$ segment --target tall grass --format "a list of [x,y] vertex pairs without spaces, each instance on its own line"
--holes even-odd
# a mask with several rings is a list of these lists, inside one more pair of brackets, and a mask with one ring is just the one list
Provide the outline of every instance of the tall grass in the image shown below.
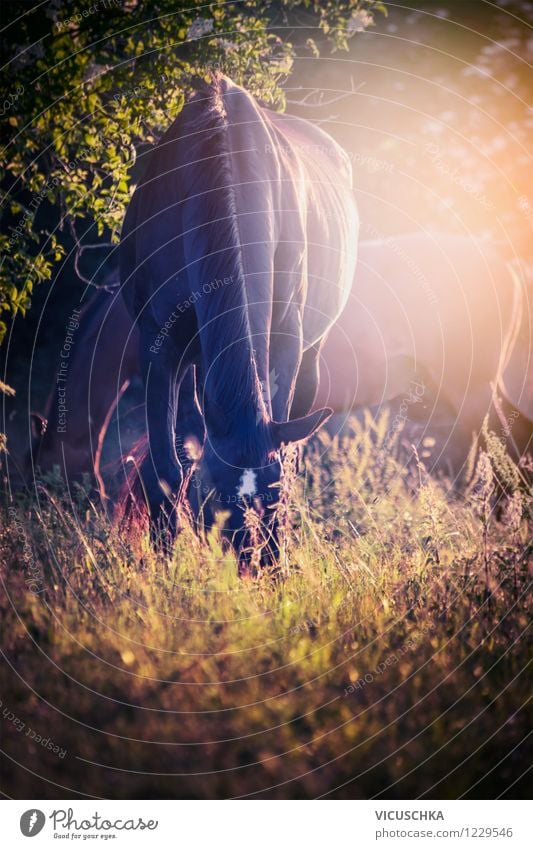
[[[67,494],[57,479],[46,479],[32,504],[22,499],[9,511],[1,538],[4,681],[1,692],[7,771],[7,792],[17,797],[282,797],[484,797],[524,795],[527,726],[527,594],[531,553],[531,494],[521,472],[491,444],[473,466],[471,481],[463,495],[451,494],[446,483],[432,480],[416,456],[409,465],[384,419],[343,439],[321,435],[307,450],[300,476],[285,510],[282,574],[262,571],[256,579],[239,579],[235,558],[223,549],[217,532],[200,541],[188,527],[178,537],[171,557],[153,550],[146,535],[127,537],[107,520],[80,486]],[[28,726],[67,751],[61,758],[25,733]],[[20,731],[10,712],[26,725]]]

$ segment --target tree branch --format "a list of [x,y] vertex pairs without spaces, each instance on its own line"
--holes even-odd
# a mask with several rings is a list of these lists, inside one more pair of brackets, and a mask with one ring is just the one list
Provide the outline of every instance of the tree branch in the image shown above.
[[[352,78],[350,78],[350,91],[336,95],[324,101],[324,90],[316,88],[309,91],[301,100],[287,99],[287,104],[295,105],[299,107],[313,108],[314,109],[329,106],[346,98],[358,92],[366,84],[363,82],[356,87]],[[317,100],[314,102],[308,102],[314,95]],[[300,87],[300,90],[304,91],[304,87]]]
[[79,268],[79,262],[85,250],[112,248],[117,247],[109,242],[82,245],[79,240],[76,233],[74,221],[69,217],[68,222],[70,231],[76,245],[74,257],[74,265],[75,271],[78,277],[82,282],[91,287],[98,290],[103,290],[111,293],[120,287],[120,280],[114,283],[98,284],[84,275]]

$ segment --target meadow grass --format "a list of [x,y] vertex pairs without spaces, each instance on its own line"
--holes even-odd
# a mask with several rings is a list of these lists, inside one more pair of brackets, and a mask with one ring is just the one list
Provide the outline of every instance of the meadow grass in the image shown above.
[[[178,537],[171,557],[154,551],[146,534],[128,536],[104,517],[81,486],[68,494],[56,478],[41,483],[34,501],[21,498],[7,509],[1,540],[3,684],[1,688],[5,792],[13,797],[196,798],[256,797],[261,798],[396,798],[519,797],[526,794],[528,715],[528,564],[531,560],[531,489],[496,441],[479,458],[461,495],[451,494],[447,482],[431,480],[420,462],[404,466],[396,434],[391,442],[385,419],[344,439],[321,435],[307,450],[285,521],[286,547],[281,573],[262,572],[257,579],[239,579],[234,555],[224,552],[216,532],[201,541],[188,527]],[[42,743],[48,738],[65,753],[60,756]]]

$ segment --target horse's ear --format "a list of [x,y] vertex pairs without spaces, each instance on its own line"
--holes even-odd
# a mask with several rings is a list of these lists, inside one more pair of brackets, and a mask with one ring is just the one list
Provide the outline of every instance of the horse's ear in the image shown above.
[[48,423],[46,418],[45,418],[40,414],[33,411],[30,415],[32,437],[35,439],[41,439],[44,435],[46,431]]
[[289,443],[302,441],[308,438],[329,419],[333,412],[332,408],[323,408],[300,418],[295,419],[284,422],[272,422],[271,425],[274,448],[278,449],[282,443]]

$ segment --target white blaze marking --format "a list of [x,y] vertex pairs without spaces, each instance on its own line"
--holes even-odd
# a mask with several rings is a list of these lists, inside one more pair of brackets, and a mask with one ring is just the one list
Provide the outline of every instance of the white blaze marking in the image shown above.
[[256,473],[250,469],[245,469],[241,478],[237,493],[240,498],[248,497],[252,497],[257,493]]

